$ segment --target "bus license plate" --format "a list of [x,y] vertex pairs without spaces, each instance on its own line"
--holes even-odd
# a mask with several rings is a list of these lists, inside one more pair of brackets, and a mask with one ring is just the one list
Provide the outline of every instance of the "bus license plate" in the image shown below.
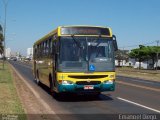
[[88,86],[84,86],[84,90],[89,90],[87,89],[91,90],[89,89],[94,89],[94,86],[90,86],[86,85]]

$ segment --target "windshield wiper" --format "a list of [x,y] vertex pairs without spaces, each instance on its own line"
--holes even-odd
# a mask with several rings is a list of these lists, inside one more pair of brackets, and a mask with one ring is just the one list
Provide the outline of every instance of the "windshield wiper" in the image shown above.
[[101,43],[99,38],[101,38],[101,35],[99,35],[98,39],[97,37],[97,42],[98,42],[96,46],[97,47],[99,47],[100,42]]
[[80,59],[80,61],[83,57],[81,55],[83,48],[82,44],[79,44],[81,43],[77,41],[74,37],[74,35],[71,35],[72,39],[79,49],[78,51],[78,55]]
[[74,35],[71,35],[72,39],[73,39],[74,43],[76,43],[77,46],[81,49],[82,48],[80,44],[74,37]]

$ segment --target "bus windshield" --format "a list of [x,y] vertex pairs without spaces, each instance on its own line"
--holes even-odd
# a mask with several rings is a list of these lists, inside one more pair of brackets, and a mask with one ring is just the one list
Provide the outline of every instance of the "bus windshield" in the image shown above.
[[111,38],[93,37],[82,37],[70,36],[68,37],[61,37],[60,40],[60,53],[58,65],[58,69],[59,71],[68,72],[91,72],[98,71],[96,72],[114,71],[114,55],[113,42]]

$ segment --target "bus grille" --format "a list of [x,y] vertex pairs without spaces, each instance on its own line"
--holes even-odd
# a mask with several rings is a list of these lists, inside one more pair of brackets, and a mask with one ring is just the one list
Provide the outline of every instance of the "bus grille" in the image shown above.
[[79,85],[97,85],[101,83],[101,81],[89,81],[91,82],[85,81],[77,81],[76,84]]
[[70,75],[67,77],[78,79],[98,79],[108,77],[108,75],[92,75],[78,76],[74,75]]

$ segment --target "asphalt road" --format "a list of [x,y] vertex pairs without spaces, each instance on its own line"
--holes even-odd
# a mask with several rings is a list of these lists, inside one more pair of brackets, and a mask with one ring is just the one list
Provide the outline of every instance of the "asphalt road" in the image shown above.
[[160,116],[160,83],[146,80],[131,78],[127,77],[117,76],[116,91],[112,92],[103,92],[100,96],[96,98],[92,96],[85,96],[87,95],[79,96],[75,96],[77,97],[70,95],[65,97],[64,99],[58,100],[52,97],[48,92],[43,86],[40,87],[35,84],[33,75],[32,74],[32,67],[27,64],[22,63],[17,61],[10,61],[10,62],[14,67],[22,76],[28,83],[29,85],[33,87],[36,92],[40,95],[41,99],[48,104],[51,108],[57,115],[61,115],[62,118],[63,114],[65,119],[68,114],[69,119],[84,119],[88,120],[88,118],[93,119],[106,119],[109,115],[110,119],[126,119],[120,115],[127,115],[134,114],[143,115],[144,119],[147,115],[152,115],[148,117],[148,120],[149,120],[153,117],[157,119],[158,120]]

